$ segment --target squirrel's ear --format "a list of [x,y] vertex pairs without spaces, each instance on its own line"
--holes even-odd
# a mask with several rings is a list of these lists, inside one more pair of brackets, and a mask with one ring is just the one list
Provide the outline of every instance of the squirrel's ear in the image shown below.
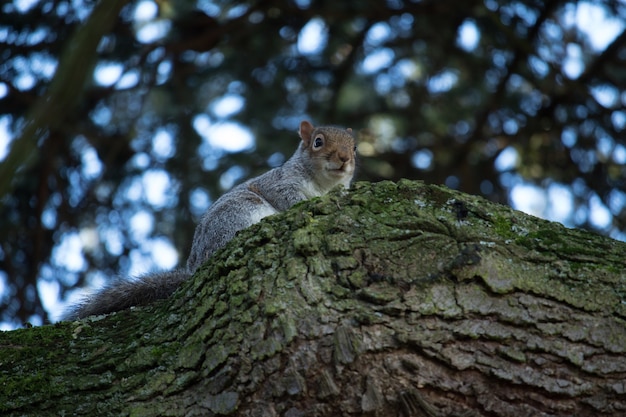
[[352,133],[352,128],[348,128],[346,129],[348,133]]
[[307,147],[308,147],[309,144],[311,140],[313,129],[314,131],[314,126],[309,122],[305,120],[300,123],[299,133],[300,137]]

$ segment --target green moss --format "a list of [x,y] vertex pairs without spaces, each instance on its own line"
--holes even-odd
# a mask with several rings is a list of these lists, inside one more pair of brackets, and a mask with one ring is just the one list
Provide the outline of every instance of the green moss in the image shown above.
[[311,227],[296,230],[293,234],[293,245],[297,252],[304,255],[308,255],[316,253],[320,250],[322,241],[315,229]]
[[266,316],[275,316],[285,310],[286,306],[284,302],[280,301],[273,301],[275,302],[264,303],[264,312]]
[[238,307],[245,303],[248,299],[248,298],[247,294],[241,294],[239,295],[231,295],[229,298],[229,303],[231,308],[234,307]]
[[216,303],[213,314],[217,316],[221,316],[226,312],[229,310],[229,303],[223,300],[221,300]]
[[330,235],[325,237],[325,241],[327,249],[329,253],[346,254],[351,253],[353,249],[351,245],[347,235],[343,234],[338,234],[334,235]]
[[284,277],[289,280],[300,278],[306,275],[308,268],[301,262],[293,258],[289,258],[286,263],[286,267],[284,270],[285,274]]
[[503,216],[494,216],[493,220],[494,230],[497,235],[505,239],[513,239],[518,236],[513,232],[512,228],[512,224],[509,219],[508,219]]
[[30,404],[36,404],[48,398],[62,395],[70,390],[71,382],[64,380],[64,368],[50,368],[49,364],[63,361],[67,354],[67,349],[72,343],[72,331],[76,325],[72,323],[63,323],[57,325],[15,330],[11,332],[0,332],[2,339],[0,353],[0,405],[0,411],[4,411],[14,407],[19,407]]
[[256,305],[252,305],[254,306],[251,306],[247,309],[241,312],[238,316],[238,321],[242,324],[247,324],[254,323],[259,317],[259,307]]
[[230,294],[235,295],[245,294],[249,289],[249,284],[248,275],[246,270],[239,270],[237,271],[233,271],[229,276],[230,285],[228,286],[228,290]]
[[176,366],[179,368],[196,369],[199,364],[204,357],[206,346],[202,341],[198,340],[193,341],[189,339],[180,349],[177,355],[177,362]]
[[309,270],[312,275],[319,277],[327,277],[334,276],[334,270],[332,267],[331,261],[322,257],[311,257],[307,260],[309,260]]
[[350,285],[355,288],[362,288],[366,286],[369,282],[369,280],[367,276],[361,271],[356,271],[351,273],[350,273],[347,278]]

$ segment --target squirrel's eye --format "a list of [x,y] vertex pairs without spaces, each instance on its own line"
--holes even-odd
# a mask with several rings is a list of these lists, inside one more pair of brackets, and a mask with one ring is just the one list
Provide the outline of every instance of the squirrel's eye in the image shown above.
[[322,137],[320,136],[319,136],[314,139],[313,148],[313,149],[317,149],[321,148],[324,145],[324,141]]

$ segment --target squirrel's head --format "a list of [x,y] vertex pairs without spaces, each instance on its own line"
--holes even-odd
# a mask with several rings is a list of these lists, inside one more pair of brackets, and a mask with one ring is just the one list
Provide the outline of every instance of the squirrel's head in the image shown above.
[[329,189],[339,184],[343,184],[348,188],[354,174],[356,162],[356,142],[352,130],[333,126],[314,127],[309,121],[301,121],[299,132],[302,142],[302,149],[311,161],[315,180],[322,187]]

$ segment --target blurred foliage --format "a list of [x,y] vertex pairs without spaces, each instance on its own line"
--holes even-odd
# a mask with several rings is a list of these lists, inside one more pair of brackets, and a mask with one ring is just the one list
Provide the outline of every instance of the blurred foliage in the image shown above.
[[[190,0],[118,1],[123,6],[111,28],[103,24],[107,18],[93,0],[13,0],[0,5],[0,131],[6,131],[7,155],[0,151],[6,173],[1,176],[0,257],[1,321],[7,326],[50,320],[43,295],[50,292],[63,301],[74,288],[102,283],[109,276],[132,273],[137,263],[149,268],[159,267],[159,247],[177,247],[179,264],[185,263],[196,221],[210,203],[233,184],[264,171],[289,157],[297,143],[296,127],[301,119],[350,126],[359,132],[360,180],[412,178],[439,183],[508,204],[514,187],[532,183],[547,192],[556,186],[571,207],[560,221],[570,226],[589,228],[623,239],[626,228],[625,164],[626,86],[626,2],[537,1],[365,0],[354,2],[263,0],[242,2]],[[592,30],[616,32],[600,47],[593,34],[578,27],[586,13],[600,13],[607,25]],[[252,145],[234,152],[222,144],[235,141],[233,126],[253,135]],[[81,27],[100,37],[96,49],[80,39]],[[598,207],[610,214],[607,224],[594,223],[592,213]],[[51,95],[51,91],[63,92],[64,102]]]

